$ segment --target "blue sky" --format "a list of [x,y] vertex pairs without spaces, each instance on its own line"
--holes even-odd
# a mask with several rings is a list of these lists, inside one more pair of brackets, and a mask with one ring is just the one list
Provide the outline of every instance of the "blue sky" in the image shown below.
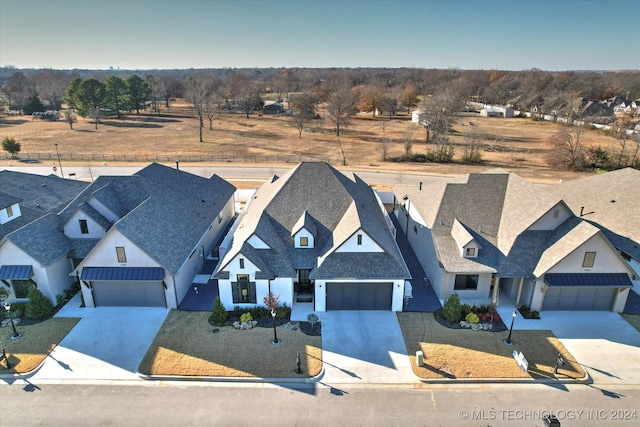
[[569,70],[640,69],[640,0],[487,0],[483,1],[449,0],[179,0],[0,0],[0,66],[12,65],[20,68],[93,69],[119,68],[123,69],[285,67],[404,67],[520,70],[534,68],[549,70]]

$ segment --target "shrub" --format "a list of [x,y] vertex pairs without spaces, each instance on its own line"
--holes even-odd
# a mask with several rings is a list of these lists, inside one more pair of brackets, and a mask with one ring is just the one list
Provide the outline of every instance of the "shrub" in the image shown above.
[[219,296],[215,298],[213,307],[212,312],[212,320],[215,325],[224,325],[227,319],[228,314],[224,306],[222,304]]
[[50,300],[40,291],[35,286],[31,286],[28,292],[29,301],[26,305],[26,309],[25,313],[27,317],[36,320],[43,320],[53,316],[53,306]]
[[241,324],[242,323],[247,323],[252,321],[253,320],[253,316],[248,312],[244,312],[240,317]]
[[465,318],[466,321],[474,324],[479,323],[479,316],[474,313],[469,313]]
[[289,318],[291,310],[291,308],[287,306],[286,305],[277,308],[276,311],[276,317],[279,318]]
[[535,319],[539,319],[540,317],[539,312],[537,311],[532,311],[531,314],[532,318]]
[[462,317],[462,309],[458,295],[455,293],[448,298],[443,307],[443,315],[445,319],[450,322],[458,322]]
[[472,312],[472,308],[468,303],[467,305],[466,303],[461,305],[461,313],[463,317],[466,317],[466,315]]

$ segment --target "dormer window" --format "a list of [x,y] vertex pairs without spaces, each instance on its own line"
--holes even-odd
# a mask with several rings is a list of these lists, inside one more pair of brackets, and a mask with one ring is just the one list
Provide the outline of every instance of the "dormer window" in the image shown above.
[[590,268],[594,266],[595,259],[596,255],[596,252],[585,252],[582,267],[586,268]]
[[299,243],[301,247],[308,247],[309,243],[308,241],[308,237],[300,237],[300,243]]
[[362,236],[363,235],[359,234],[357,236],[357,245],[362,245]]
[[476,248],[474,247],[468,247],[467,249],[466,247],[465,256],[468,257],[475,257],[476,255]]
[[87,221],[86,219],[80,219],[79,221],[79,225],[81,234],[87,234],[89,233]]

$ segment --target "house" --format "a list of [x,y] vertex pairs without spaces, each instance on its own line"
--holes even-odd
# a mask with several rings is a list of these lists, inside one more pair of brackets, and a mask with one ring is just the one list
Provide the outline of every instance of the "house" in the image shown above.
[[426,111],[422,110],[414,110],[412,113],[412,122],[418,124],[422,125],[427,119],[427,115]]
[[297,302],[313,302],[315,311],[338,310],[402,310],[404,285],[410,275],[394,238],[395,230],[375,191],[355,174],[343,174],[324,162],[303,162],[281,177],[275,176],[256,191],[245,211],[238,220],[231,245],[224,254],[213,275],[218,281],[220,297],[225,308],[262,306],[264,297],[270,292],[279,297],[280,303],[291,306]]
[[131,176],[100,176],[60,213],[65,235],[72,240],[77,251],[71,255],[74,266],[73,274],[79,278],[86,307],[107,306],[154,306],[177,308],[216,241],[224,232],[235,213],[233,197],[236,188],[214,174],[208,179],[153,163]]
[[89,184],[83,182],[60,178],[54,175],[45,176],[4,170],[0,172],[0,285],[9,291],[9,300],[25,303],[29,286],[34,285],[55,304],[58,295],[64,295],[64,291],[73,285],[74,279],[69,274],[73,268],[66,257],[73,251],[71,242],[62,232],[57,214]]
[[263,108],[263,113],[266,114],[280,114],[284,112],[284,109],[282,103],[278,102],[273,102],[271,103],[265,103],[264,107]]
[[508,107],[496,106],[488,106],[480,110],[480,115],[486,117],[501,117],[510,118],[514,117],[515,112],[512,108]]
[[461,299],[499,303],[501,299],[519,305],[527,305],[533,310],[623,310],[634,273],[603,232],[597,227],[574,214],[561,198],[513,174],[498,170],[458,177],[452,181],[432,184],[423,187],[397,186],[394,191],[402,206],[396,213],[402,227],[439,298],[444,299],[457,292]]
[[634,285],[634,290],[640,294],[640,171],[632,168],[627,168],[570,181],[566,181],[550,187],[549,191],[563,199],[575,215],[599,228],[635,272]]

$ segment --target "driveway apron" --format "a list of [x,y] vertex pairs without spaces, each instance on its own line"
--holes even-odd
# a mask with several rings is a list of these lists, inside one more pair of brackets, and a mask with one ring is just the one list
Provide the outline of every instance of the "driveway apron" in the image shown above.
[[344,383],[365,383],[384,384],[413,383],[418,382],[411,368],[402,333],[397,320],[396,313],[384,311],[332,311],[321,313],[323,345],[324,374],[319,381],[329,385]]
[[117,307],[99,307],[69,309],[56,315],[56,317],[83,317],[47,358],[44,364],[36,373],[33,378],[39,380],[140,380],[136,372],[141,361],[170,310],[161,308]]

